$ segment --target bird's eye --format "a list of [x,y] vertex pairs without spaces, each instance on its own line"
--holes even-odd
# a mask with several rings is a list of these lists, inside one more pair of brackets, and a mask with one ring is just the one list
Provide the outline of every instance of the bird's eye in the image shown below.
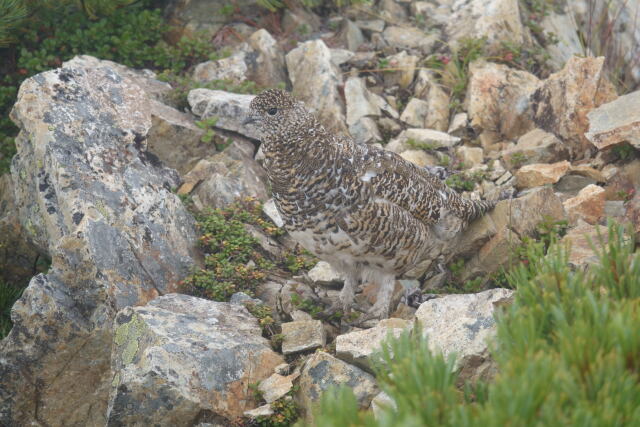
[[273,116],[274,115],[277,113],[277,108],[270,108],[267,112],[268,114]]

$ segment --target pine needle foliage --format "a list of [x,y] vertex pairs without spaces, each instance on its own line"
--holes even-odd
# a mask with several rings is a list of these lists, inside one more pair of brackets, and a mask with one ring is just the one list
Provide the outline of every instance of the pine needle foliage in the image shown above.
[[15,29],[22,24],[28,13],[25,3],[21,0],[0,0],[0,47],[4,47],[15,41]]
[[498,365],[499,374],[491,384],[468,384],[461,390],[455,386],[457,377],[451,360],[430,353],[420,333],[388,340],[376,365],[377,377],[384,391],[393,398],[398,408],[386,408],[376,421],[370,413],[359,412],[351,391],[344,389],[323,396],[317,417],[319,426],[347,425],[352,426],[527,426],[531,425],[606,426],[640,425],[640,263],[640,251],[635,250],[634,241],[622,227],[611,223],[608,228],[608,243],[599,251],[600,263],[585,271],[572,271],[567,264],[569,249],[554,242],[545,256],[543,243],[530,243],[527,249],[528,264],[522,264],[507,275],[509,283],[517,289],[514,303],[497,315],[497,336],[491,351]]

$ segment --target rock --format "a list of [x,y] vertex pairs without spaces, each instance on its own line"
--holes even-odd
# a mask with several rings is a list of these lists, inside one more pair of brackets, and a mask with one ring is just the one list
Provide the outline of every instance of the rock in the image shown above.
[[384,73],[383,77],[384,77],[385,86],[390,87],[398,84],[402,88],[407,88],[413,81],[417,63],[419,58],[413,55],[409,55],[406,51],[402,50],[398,54],[388,57],[389,64],[388,68],[393,69]]
[[346,118],[346,123],[350,126],[354,124],[363,117],[374,116],[380,116],[380,109],[372,95],[367,89],[363,80],[357,77],[350,77],[345,84],[344,90],[346,102],[346,109],[347,113]]
[[293,95],[298,99],[304,102],[308,109],[314,112],[323,124],[334,131],[346,132],[343,103],[337,88],[342,81],[340,71],[331,63],[331,54],[329,49],[322,40],[314,40],[300,44],[286,55],[286,62],[289,74],[293,87]]
[[467,130],[468,121],[468,117],[467,113],[458,113],[454,116],[448,129],[447,133],[453,136],[460,137],[466,134]]
[[411,98],[407,104],[399,119],[411,126],[415,127],[420,128],[424,127],[425,120],[429,111],[428,112],[429,106],[427,102],[417,98]]
[[[574,228],[570,229],[560,242],[560,245],[569,245],[570,249],[568,262],[570,266],[576,269],[585,270],[591,265],[599,264],[599,255],[594,251],[593,245],[600,250],[608,240],[608,234],[605,228],[592,225],[578,219],[577,224]],[[603,240],[601,242],[598,234],[598,228],[599,233]]]
[[505,65],[497,64],[478,60],[470,63],[468,88],[465,101],[472,127],[479,133],[485,132],[496,134],[496,138],[516,139],[533,128],[532,111],[529,99],[541,82],[533,75],[525,71],[514,70]]
[[252,409],[250,384],[268,378],[273,369],[283,362],[283,358],[271,349],[267,340],[261,336],[261,330],[256,319],[242,306],[206,300],[185,295],[169,294],[153,300],[146,306],[125,308],[116,316],[112,360],[112,383],[107,418],[108,425],[142,425],[167,424],[186,427],[203,412],[229,421],[243,415],[244,411]]
[[182,185],[178,190],[178,194],[191,194],[196,209],[201,211],[207,208],[223,208],[234,202],[238,197],[252,197],[262,201],[267,200],[269,195],[265,184],[267,180],[265,171],[253,158],[253,145],[246,141],[235,141],[222,152],[215,155],[199,161],[194,168],[184,176]]
[[517,187],[521,189],[537,187],[547,184],[552,184],[558,182],[562,176],[566,174],[570,168],[571,164],[567,160],[551,164],[533,164],[525,165],[516,172]]
[[10,174],[0,175],[0,282],[6,286],[23,287],[36,272],[36,265],[41,256],[34,245],[28,241],[26,233],[21,224],[15,204],[13,182]]
[[636,243],[640,238],[640,193],[635,192],[634,196],[625,205],[625,218],[630,221],[631,224],[636,235]]
[[584,58],[572,57],[562,70],[549,76],[531,96],[531,100],[536,126],[561,138],[569,145],[574,158],[584,157],[593,145],[583,136],[589,126],[587,114],[596,107],[613,100],[617,97],[614,87],[606,77],[604,67],[604,57],[594,58]]
[[483,164],[484,155],[482,147],[475,147],[461,146],[456,148],[456,155],[458,159],[464,164],[466,168],[472,167]]
[[383,31],[385,27],[385,21],[381,19],[375,19],[371,20],[358,20],[354,23],[362,30],[374,33],[379,33]]
[[362,144],[367,144],[379,142],[383,139],[377,126],[376,122],[377,121],[370,117],[363,117],[353,124],[349,126],[349,132],[355,141]]
[[624,95],[610,102],[601,105],[587,114],[589,122],[589,131],[585,133],[585,137],[599,149],[603,148],[626,141],[640,149],[640,91],[636,91],[631,93]]
[[519,138],[515,147],[502,151],[502,158],[508,168],[512,170],[524,165],[535,163],[547,163],[562,160],[568,160],[570,154],[569,149],[554,135],[537,128],[528,132]]
[[424,127],[441,131],[446,131],[448,127],[449,123],[450,97],[445,92],[438,83],[433,73],[426,70],[420,69],[417,74],[414,92],[419,98],[427,101],[427,110],[424,122]]
[[381,0],[378,5],[380,12],[380,18],[381,18],[388,22],[401,22],[407,19],[407,12],[405,8],[393,0]]
[[312,355],[303,366],[298,384],[299,388],[296,394],[296,399],[303,409],[306,425],[313,425],[313,416],[312,409],[319,400],[323,392],[333,386],[346,385],[352,390],[359,404],[360,408],[365,409],[369,407],[372,399],[379,391],[374,377],[362,370],[346,363],[324,352],[320,351]]
[[423,335],[428,339],[429,348],[433,351],[442,352],[445,357],[451,354],[456,353],[456,364],[459,370],[468,371],[471,365],[476,365],[478,357],[485,360],[488,346],[496,335],[496,328],[494,316],[496,308],[513,298],[513,290],[496,288],[474,294],[463,294],[449,295],[427,301],[420,305],[416,313],[416,321],[422,328]]
[[308,273],[308,277],[315,283],[321,285],[326,285],[324,286],[340,284],[343,280],[339,273],[334,270],[329,263],[323,261],[319,261]]
[[301,310],[293,310],[290,314],[292,321],[310,321],[314,320],[312,316],[306,312],[305,312]]
[[435,34],[428,35],[417,28],[413,27],[388,26],[382,33],[384,38],[390,46],[394,47],[400,50],[414,49],[425,55],[430,53],[439,37]]
[[406,329],[410,326],[410,322],[403,319],[390,318],[381,320],[375,327],[340,335],[336,339],[336,357],[361,368],[368,371],[372,371],[371,358],[375,353],[380,351],[382,342],[389,336],[398,337]]
[[252,34],[247,41],[252,51],[245,56],[245,62],[248,68],[246,75],[249,80],[254,81],[259,87],[273,87],[288,81],[285,65],[285,60],[284,53],[275,40],[268,31],[264,29],[260,29]]
[[588,186],[596,183],[596,181],[590,178],[578,175],[569,174],[564,176],[554,185],[554,189],[559,192],[560,192],[565,196],[572,197],[577,195],[579,191]]
[[405,130],[395,139],[385,146],[386,149],[399,153],[415,147],[410,146],[406,141],[413,141],[419,145],[427,146],[430,145],[436,148],[450,148],[458,144],[461,140],[460,138],[451,136],[445,133],[430,129],[419,129],[415,128]]
[[437,158],[428,154],[423,150],[407,150],[400,153],[400,156],[406,160],[411,162],[415,164],[420,167],[433,166],[437,164]]
[[360,46],[366,42],[366,40],[363,35],[359,27],[352,21],[348,19],[343,19],[340,29],[338,33],[337,37],[342,40],[347,49],[351,51],[356,51]]
[[640,159],[634,159],[632,161],[616,167],[612,165],[608,168],[603,169],[604,174],[607,179],[607,184],[605,188],[607,200],[618,200],[627,199],[640,191]]
[[464,282],[471,279],[484,276],[483,279],[485,283],[489,280],[492,273],[500,271],[501,268],[506,268],[512,265],[519,259],[515,252],[523,243],[516,233],[507,228],[504,229],[498,229],[496,234],[485,244],[481,248],[469,261],[465,263],[462,270],[459,275],[460,282]]
[[591,184],[580,190],[577,196],[566,200],[563,205],[571,223],[575,223],[579,218],[590,224],[596,224],[603,217],[605,200],[605,190],[601,187]]
[[193,267],[197,253],[194,221],[172,190],[178,185],[178,173],[162,166],[143,146],[151,125],[148,96],[138,85],[112,68],[101,66],[94,69],[64,68],[42,73],[23,81],[11,117],[21,130],[16,140],[18,152],[12,166],[18,216],[31,241],[53,259],[49,272],[34,277],[12,311],[14,328],[0,344],[0,425],[37,424],[44,420],[51,425],[104,425],[110,381],[109,369],[113,320],[117,311],[125,307],[142,305],[159,295],[175,291],[179,282]]
[[520,19],[520,14],[517,0],[465,0],[455,2],[452,6],[453,14],[449,17],[446,30],[449,42],[454,46],[458,45],[462,39],[486,37],[489,47],[495,50],[501,47],[502,42],[506,42],[518,45],[525,42],[524,29]]
[[[254,419],[260,417],[268,417],[274,414],[271,404],[268,403],[257,408],[250,410],[244,412],[243,415],[250,418]],[[202,427],[201,423],[198,427]]]
[[274,199],[268,199],[263,205],[263,211],[271,220],[277,227],[283,228],[284,222],[275,204]]
[[302,7],[289,8],[285,8],[282,20],[282,28],[286,34],[303,32],[308,33],[318,30],[322,24],[321,19],[313,12]]
[[561,69],[567,61],[575,55],[581,55],[584,51],[583,43],[579,39],[578,34],[583,30],[577,27],[575,16],[571,13],[565,13],[559,14],[549,10],[544,16],[540,25],[545,33],[556,35],[557,43],[551,43],[545,46],[545,50],[550,56],[549,62],[555,70]]
[[321,321],[316,320],[310,321],[298,321],[283,323],[282,328],[283,341],[282,346],[282,351],[284,355],[292,354],[316,349],[325,345],[326,339],[324,329]]
[[236,51],[233,55],[214,61],[206,61],[195,66],[192,77],[196,82],[203,83],[211,82],[217,80],[227,80],[232,82],[238,84],[246,80],[246,76],[248,69],[245,60],[246,53],[243,51]]
[[337,67],[348,62],[355,56],[354,52],[344,49],[330,49],[331,55],[331,60],[333,64]]
[[199,117],[203,119],[216,117],[217,121],[215,127],[239,133],[247,137],[258,140],[260,139],[260,133],[254,124],[243,125],[242,123],[249,114],[249,105],[255,95],[248,95],[236,94],[223,91],[199,88],[190,91],[188,95],[188,102],[192,112]]
[[[536,231],[539,224],[543,221],[556,221],[565,219],[566,215],[561,201],[550,187],[544,187],[535,189],[519,198],[500,201],[493,210],[470,224],[460,237],[456,249],[455,256],[466,256],[475,255],[500,230],[509,229],[517,234],[518,238],[530,236]],[[500,240],[494,242],[486,250],[496,247]]]
[[[230,15],[222,13],[223,3],[212,2],[208,0],[183,1],[179,0],[170,0],[165,8],[164,15],[168,21],[176,28],[172,32],[172,37],[175,41],[179,40],[181,36],[190,37],[197,35],[212,37],[230,20]],[[234,3],[234,7],[237,7],[239,16],[244,16],[251,15],[255,10],[255,3],[248,0],[241,0]]]
[[576,165],[571,167],[570,172],[571,174],[586,177],[591,179],[599,183],[604,183],[608,180],[605,177],[602,172],[588,165]]
[[146,93],[149,98],[159,101],[164,102],[172,88],[170,84],[156,79],[156,74],[150,70],[144,69],[142,70],[130,68],[121,64],[106,60],[102,60],[92,56],[86,55],[78,55],[67,61],[62,64],[62,68],[79,68],[87,70],[89,72],[97,68],[109,68],[115,70],[117,74],[132,81],[142,89]]
[[294,380],[298,378],[300,374],[296,372],[290,375],[285,376],[275,373],[268,378],[260,382],[258,388],[261,393],[263,398],[267,403],[271,403],[283,397],[292,389]]
[[204,131],[196,126],[191,116],[159,102],[151,100],[151,108],[152,126],[147,137],[147,149],[154,154],[168,166],[177,170],[181,175],[187,172],[201,159],[215,153],[215,145],[200,141]]
[[375,419],[378,420],[384,411],[390,408],[396,411],[397,407],[395,402],[386,392],[381,392],[373,398],[371,402],[371,408],[373,412]]
[[261,300],[254,298],[243,292],[236,292],[230,297],[229,302],[231,304],[244,305],[248,303],[257,305],[262,304]]

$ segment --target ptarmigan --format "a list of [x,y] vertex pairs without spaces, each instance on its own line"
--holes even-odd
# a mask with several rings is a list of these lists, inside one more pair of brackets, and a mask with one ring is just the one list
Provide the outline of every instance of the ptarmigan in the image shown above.
[[343,275],[345,282],[339,298],[342,308],[346,313],[352,306],[358,281],[377,282],[380,286],[376,302],[360,321],[388,317],[395,279],[426,259],[437,260],[454,244],[456,237],[467,224],[493,207],[496,202],[467,200],[449,188],[436,176],[391,152],[368,145],[357,143],[348,137],[335,135],[327,130],[303,105],[287,93],[279,90],[267,90],[253,99],[250,106],[250,114],[244,123],[255,123],[262,132],[262,147],[265,157],[264,163],[276,205],[283,218],[285,228],[296,241],[316,256],[328,262]]

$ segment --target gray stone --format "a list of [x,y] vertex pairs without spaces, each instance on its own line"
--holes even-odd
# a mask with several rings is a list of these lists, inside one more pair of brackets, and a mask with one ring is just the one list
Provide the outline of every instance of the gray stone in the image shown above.
[[363,117],[349,127],[349,132],[355,141],[359,143],[366,144],[379,142],[383,139],[377,126],[376,122],[377,121],[370,117]]
[[418,144],[431,145],[435,148],[450,148],[458,144],[461,140],[460,138],[451,136],[443,132],[430,129],[423,129],[415,128],[403,131],[398,137],[387,144],[384,148],[397,153],[400,153],[416,147],[408,145],[407,141],[411,140]]
[[256,140],[260,139],[260,134],[256,126],[253,124],[244,125],[243,122],[249,114],[249,105],[255,95],[245,95],[232,93],[223,91],[199,88],[190,91],[188,95],[188,102],[193,113],[203,119],[214,117],[218,118],[215,127],[239,133],[245,136]]
[[431,52],[438,38],[437,34],[426,34],[422,31],[414,27],[388,26],[383,32],[383,36],[389,45],[402,50],[411,49],[419,50],[422,54],[427,54]]
[[428,340],[429,347],[433,351],[442,353],[445,357],[455,353],[457,367],[463,370],[465,364],[473,361],[474,357],[483,356],[496,333],[494,314],[497,306],[507,303],[513,296],[513,290],[497,288],[474,294],[463,294],[449,295],[427,301],[420,305],[416,313],[416,321],[422,328],[422,333]]
[[284,222],[277,208],[273,199],[268,199],[263,205],[263,211],[271,220],[277,227],[283,227]]
[[419,58],[414,55],[409,55],[406,51],[402,50],[398,54],[388,57],[389,67],[388,65],[389,70],[383,74],[385,86],[390,87],[398,84],[401,88],[407,88],[413,81],[416,68]]
[[339,71],[331,61],[331,54],[329,49],[322,40],[314,40],[300,44],[286,55],[286,64],[293,87],[293,95],[298,99],[304,102],[307,108],[311,110],[327,128],[337,131],[346,132],[343,101],[338,92],[338,85],[343,82]]
[[358,20],[354,22],[361,30],[373,32],[378,33],[383,31],[385,27],[385,21],[381,19],[376,19],[372,20]]
[[416,98],[411,98],[407,104],[400,117],[400,119],[408,125],[414,127],[419,128],[423,128],[425,125],[425,120],[428,114],[429,110],[429,105],[426,101]]
[[299,388],[295,395],[303,410],[306,425],[313,425],[313,416],[312,411],[315,405],[319,400],[323,392],[333,386],[345,385],[351,389],[356,397],[360,408],[365,409],[369,407],[372,399],[379,391],[373,376],[358,368],[342,361],[325,352],[320,351],[312,355],[303,365],[300,377],[298,382]]
[[591,178],[578,175],[571,174],[563,176],[555,185],[554,183],[554,188],[558,191],[571,196],[576,195],[580,190],[589,185],[595,184],[597,182]]
[[151,301],[147,306],[126,308],[116,316],[112,358],[112,383],[107,418],[108,425],[164,425],[187,426],[203,412],[207,411],[218,418],[233,420],[252,408],[250,384],[268,378],[274,368],[283,362],[283,358],[271,349],[267,340],[261,336],[261,330],[256,319],[242,306],[206,300],[185,295],[169,294]]
[[384,411],[389,410],[387,409],[396,410],[397,406],[395,402],[386,392],[381,392],[375,396],[371,403],[371,408],[373,412],[375,419],[378,420]]
[[201,211],[208,207],[213,209],[226,207],[240,197],[251,197],[261,200],[267,200],[268,192],[265,184],[267,180],[265,171],[253,158],[253,145],[246,141],[235,141],[222,152],[215,155],[199,161],[194,168],[184,176],[182,185],[178,190],[178,195],[191,194],[196,209]]
[[414,92],[417,97],[427,101],[427,112],[424,121],[424,127],[441,131],[446,131],[448,127],[449,123],[450,97],[445,92],[439,84],[434,73],[421,69],[417,74]]
[[267,404],[261,406],[257,408],[250,410],[244,412],[243,415],[250,418],[254,419],[260,417],[268,417],[274,414],[274,410],[272,409],[271,404],[267,403]]
[[271,403],[285,396],[293,387],[293,381],[299,377],[299,373],[297,372],[286,376],[275,373],[261,382],[258,387],[261,393],[263,398],[267,403]]
[[345,49],[330,49],[331,55],[331,60],[333,64],[337,67],[341,65],[350,61],[355,55],[355,53]]
[[376,353],[380,351],[383,341],[389,337],[398,337],[405,330],[411,327],[411,323],[403,319],[391,318],[382,320],[374,327],[367,329],[351,332],[340,335],[336,338],[336,357],[368,371],[372,371],[371,359]]
[[589,131],[585,133],[585,137],[599,149],[601,149],[625,141],[640,149],[640,90],[621,96],[615,100],[602,105],[587,114],[589,121]]
[[523,165],[535,163],[549,163],[569,159],[570,155],[569,149],[556,136],[541,129],[535,128],[520,137],[515,147],[502,151],[502,157],[506,165],[510,169],[515,169]]
[[143,146],[151,125],[148,95],[132,80],[106,65],[93,68],[63,68],[42,73],[23,81],[11,117],[21,130],[16,140],[18,152],[12,166],[16,203],[22,225],[41,252],[49,254],[53,261],[48,273],[34,277],[12,311],[14,327],[8,337],[0,343],[0,425],[37,424],[41,419],[52,425],[77,425],[104,424],[110,379],[108,372],[112,335],[111,325],[116,312],[125,307],[142,305],[159,295],[177,290],[178,282],[192,270],[197,251],[194,221],[172,190],[178,185],[178,173],[162,166]]
[[344,89],[346,102],[346,123],[350,126],[354,124],[363,117],[374,116],[380,116],[380,109],[377,104],[377,100],[374,99],[372,95],[368,90],[363,80],[357,77],[351,77],[346,81]]
[[246,52],[241,50],[228,57],[213,61],[206,61],[195,66],[192,77],[196,82],[205,83],[217,80],[227,80],[237,84],[242,82],[247,79],[246,75],[248,70],[245,60]]
[[308,277],[312,280],[317,284],[324,285],[331,285],[338,284],[343,282],[343,280],[339,273],[334,270],[329,263],[323,261],[319,261],[308,273]]
[[288,82],[285,64],[284,53],[276,41],[266,29],[260,29],[252,34],[247,41],[251,50],[245,57],[245,62],[248,68],[246,75],[249,80],[254,81],[259,87],[272,87]]
[[502,42],[508,42],[521,45],[525,40],[525,31],[520,19],[518,0],[463,0],[454,2],[452,9],[453,13],[449,18],[446,32],[450,43],[455,47],[462,39],[486,37],[490,48],[500,48]]
[[313,350],[317,348],[322,347],[326,344],[326,338],[322,322],[318,320],[312,320],[310,321],[297,321],[284,323],[281,325],[283,338],[282,349],[282,353],[286,355]]
[[341,27],[338,33],[337,37],[341,39],[348,50],[352,51],[356,51],[358,47],[367,42],[361,31],[359,27],[352,21],[348,19],[343,19],[342,22]]

